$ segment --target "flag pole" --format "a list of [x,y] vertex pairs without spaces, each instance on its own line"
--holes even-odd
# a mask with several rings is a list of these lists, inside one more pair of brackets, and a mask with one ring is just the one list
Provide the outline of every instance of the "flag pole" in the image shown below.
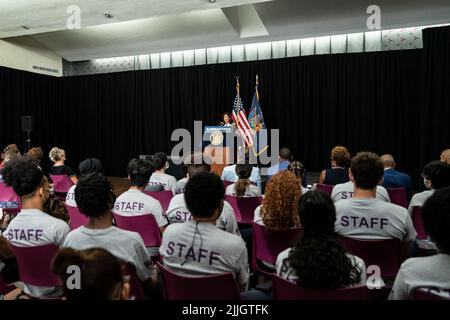
[[[269,146],[267,144],[260,152],[256,152],[254,145],[255,144],[252,144],[252,148],[254,156],[258,157],[260,155],[267,150]],[[256,75],[255,88],[255,92],[257,100],[259,101],[259,94],[258,90],[259,82],[259,77],[257,73]],[[255,132],[255,139],[256,137],[256,133],[258,132]]]
[[256,82],[255,86],[256,96],[259,102],[259,94],[258,90],[259,80],[258,74],[256,74]]

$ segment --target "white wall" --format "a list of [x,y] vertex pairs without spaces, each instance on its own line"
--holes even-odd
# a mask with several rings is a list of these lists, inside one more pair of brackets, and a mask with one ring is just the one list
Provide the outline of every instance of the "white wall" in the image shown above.
[[11,68],[37,73],[55,76],[62,76],[62,59],[54,53],[50,51],[32,39],[28,38],[11,38],[4,40],[0,40],[0,65]]

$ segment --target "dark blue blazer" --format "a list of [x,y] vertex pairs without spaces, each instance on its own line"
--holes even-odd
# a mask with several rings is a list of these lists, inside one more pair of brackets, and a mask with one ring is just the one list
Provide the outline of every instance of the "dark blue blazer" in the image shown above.
[[392,168],[384,171],[384,179],[383,186],[388,189],[391,188],[398,188],[402,187],[406,189],[406,193],[408,201],[409,202],[411,198],[411,180],[410,176],[404,173],[398,171]]

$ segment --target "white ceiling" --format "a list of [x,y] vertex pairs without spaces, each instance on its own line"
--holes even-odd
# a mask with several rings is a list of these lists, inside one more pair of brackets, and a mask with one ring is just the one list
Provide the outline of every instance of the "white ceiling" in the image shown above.
[[[66,12],[69,7],[75,5],[80,8],[81,14],[82,28],[86,27],[161,16],[166,15],[176,15],[182,13],[201,10],[216,9],[272,0],[217,0],[212,3],[208,0],[0,0],[0,38],[63,30],[67,30],[67,21],[71,14]],[[113,18],[109,19],[104,16],[105,12],[112,14]],[[29,30],[23,29],[24,25],[30,28]]]
[[[126,1],[110,0],[42,0],[38,1],[24,0],[0,0],[0,37],[13,36],[30,37],[69,61],[78,61],[99,58],[181,50],[306,37],[367,31],[366,22],[368,15],[366,11],[367,7],[376,2],[381,8],[382,29],[450,23],[450,0],[444,0],[351,0],[316,0],[312,1],[300,0],[218,0],[213,4],[206,0],[130,0]],[[80,4],[82,17],[82,28],[78,30],[66,30],[65,23],[67,16],[65,8],[74,2]],[[114,19],[108,19],[104,17],[105,12],[113,13]],[[23,30],[22,25],[30,26],[30,30]],[[25,7],[33,1],[32,8]]]

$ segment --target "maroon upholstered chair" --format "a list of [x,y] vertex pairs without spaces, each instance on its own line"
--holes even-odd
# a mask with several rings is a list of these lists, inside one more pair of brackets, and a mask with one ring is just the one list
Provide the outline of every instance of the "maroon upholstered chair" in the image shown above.
[[240,300],[240,292],[237,284],[232,274],[228,273],[218,275],[198,276],[190,276],[177,274],[158,262],[158,265],[163,283],[165,298],[168,300]]
[[88,217],[87,217],[79,211],[78,207],[73,207],[69,205],[66,204],[66,208],[67,208],[70,219],[70,226],[71,230],[75,229],[81,226],[86,224],[88,221]]
[[165,215],[168,208],[173,195],[172,191],[168,190],[164,191],[156,191],[158,192],[144,190],[143,192],[148,195],[154,198],[159,201],[163,209],[163,214]]
[[152,214],[148,214],[132,216],[124,216],[113,213],[114,219],[118,228],[125,230],[136,232],[140,234],[143,240],[146,247],[160,247],[162,238],[161,236],[161,232],[155,218]]
[[3,209],[9,209],[14,210],[15,208],[18,213],[20,210],[20,198],[14,191],[12,187],[8,186],[4,183],[0,183],[0,208]]
[[38,246],[20,247],[10,243],[10,246],[17,260],[19,271],[19,276],[21,281],[29,285],[47,287],[54,287],[60,285],[60,282],[58,278],[51,270],[51,261],[58,251],[60,249],[53,244]]
[[332,185],[320,184],[321,183],[317,184],[317,190],[321,191],[329,195],[330,197],[332,193],[334,187]]
[[405,188],[390,188],[392,189],[387,189],[391,202],[392,203],[396,204],[405,208],[409,207],[408,206],[407,201],[406,191]]
[[427,239],[428,236],[424,226],[422,215],[422,208],[417,206],[414,206],[412,210],[412,219],[415,230],[416,230],[418,239],[423,240]]
[[73,183],[71,179],[66,175],[50,175],[54,185],[54,192],[59,194],[60,195],[66,194],[73,185]]
[[391,278],[395,278],[402,262],[402,245],[400,239],[374,240],[364,240],[341,236],[339,236],[341,242],[344,247],[350,254],[358,256],[365,262],[366,266],[375,265],[380,267],[382,277]]
[[283,230],[270,230],[254,222],[252,225],[253,246],[252,255],[252,262],[253,270],[257,270],[262,273],[267,275],[267,272],[258,268],[257,260],[263,261],[270,264],[275,265],[278,254],[284,250],[295,245],[296,242],[298,241],[302,234],[302,228],[294,228]]
[[227,195],[224,199],[232,206],[238,223],[241,224],[251,225],[254,219],[254,212],[256,208],[261,204],[262,200],[262,196],[256,197],[238,197]]

